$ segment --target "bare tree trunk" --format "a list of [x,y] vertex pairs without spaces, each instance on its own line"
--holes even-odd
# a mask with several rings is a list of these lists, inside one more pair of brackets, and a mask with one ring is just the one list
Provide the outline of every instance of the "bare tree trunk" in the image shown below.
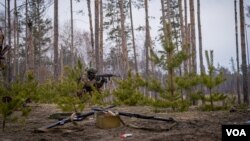
[[124,10],[123,8],[124,2],[123,0],[119,0],[120,15],[121,23],[120,21],[121,25],[121,30],[122,44],[122,48],[123,64],[123,76],[126,76],[126,74],[128,71],[128,57],[127,46],[126,39],[125,24],[125,19]]
[[167,34],[166,29],[166,21],[165,17],[166,19],[165,11],[164,0],[161,0],[161,6],[162,10],[161,8],[162,14],[162,18],[163,28],[163,32],[164,38],[162,38],[166,41]]
[[70,0],[70,5],[71,19],[71,64],[73,68],[75,62],[74,61],[74,36],[73,29],[74,31],[73,20],[73,7],[72,0]]
[[[187,35],[188,33],[187,38],[187,54],[190,55],[192,54],[192,48],[190,47],[191,43],[190,42],[192,34],[191,33],[191,24],[188,24],[188,30]],[[192,60],[192,59],[191,57],[188,61],[188,69],[189,73],[191,73],[193,69]]]
[[182,0],[178,0],[179,10],[180,17],[180,21],[181,35],[181,40],[182,38],[181,42],[182,50],[186,50],[184,48],[185,41],[184,43],[185,38],[184,40],[185,36],[184,31],[185,33],[184,28],[183,17],[183,13]]
[[[11,13],[10,8],[10,0],[7,0],[8,5],[7,7],[8,11],[7,9],[8,13],[8,43],[10,47],[11,45],[11,20],[10,11]],[[8,67],[7,77],[8,83],[10,83],[12,79],[12,75],[11,71],[12,73],[11,66],[11,51],[12,50],[8,51],[7,57]]]
[[131,0],[129,0],[129,4],[130,14],[130,22],[131,26],[132,38],[132,43],[134,56],[135,68],[136,74],[138,74],[138,68],[137,61],[136,48],[135,43],[134,30],[133,19],[132,4]]
[[148,7],[148,0],[144,0],[145,10],[145,16],[146,32],[145,44],[146,58],[146,71],[145,69],[146,75],[145,73],[146,77],[149,75],[149,56],[150,40],[150,35],[149,31],[150,33],[149,26]]
[[[184,10],[185,16],[184,14],[185,18],[184,16],[185,28],[185,35],[184,46],[184,50],[187,55],[189,55],[188,52],[188,47],[189,49],[188,42],[188,30],[187,15],[187,0],[184,0]],[[187,74],[188,72],[188,60],[190,59],[188,59],[184,61],[184,74]]]
[[58,51],[58,0],[54,0],[54,79],[57,80],[59,79],[59,68],[58,64],[59,66]]
[[64,58],[63,54],[63,50],[61,47],[60,52],[60,76],[62,80],[64,73],[64,67],[63,56]]
[[99,52],[99,0],[95,0],[95,62],[96,68],[99,72],[100,67]]
[[[41,44],[40,42],[41,38],[40,33],[41,35],[41,31],[40,26],[41,28],[40,22],[36,21],[37,24],[38,22],[38,34],[39,36],[34,40],[37,40],[35,47],[38,49],[38,53],[36,54],[35,52],[35,56],[37,57],[34,57],[38,59],[36,60],[35,58],[35,70],[37,79],[40,81],[41,77],[40,75],[41,59]],[[40,4],[38,4],[37,7],[37,15],[38,13],[37,17],[40,17],[41,16],[40,11]]]
[[91,58],[90,65],[95,60],[94,57],[94,40],[93,29],[92,18],[91,5],[91,1],[89,0],[87,0],[88,12],[89,19],[89,23],[90,27],[89,26],[90,30],[90,34],[91,44],[92,49],[91,54]]
[[[4,36],[6,39],[7,36],[7,18],[8,8],[5,8],[5,16],[4,27],[5,25],[4,30]],[[6,45],[6,40],[5,38],[4,41],[3,45]],[[5,0],[5,7],[7,4],[7,0]],[[3,47],[3,46],[2,45],[2,47]]]
[[196,74],[197,72],[196,56],[196,40],[195,42],[196,38],[195,25],[195,21],[194,6],[194,0],[190,0],[189,3],[190,1],[189,5],[190,3],[190,13],[191,29],[191,40],[192,56],[192,72]]
[[236,54],[237,70],[237,76],[236,80],[237,78],[236,84],[237,82],[236,87],[238,99],[238,104],[241,104],[241,100],[240,89],[240,74],[239,59],[239,54],[238,39],[238,25],[237,10],[237,0],[234,0],[235,16],[235,28],[236,44]]
[[26,72],[28,69],[28,45],[29,47],[28,42],[28,0],[26,0],[25,7],[25,23],[26,21],[25,27],[26,25],[25,32],[25,68],[24,72]]
[[17,4],[16,0],[14,0],[14,22],[13,26],[14,32],[14,44],[13,55],[14,59],[13,66],[13,78],[16,79],[17,73],[17,31],[18,33],[17,28],[17,13],[18,15],[17,10]]
[[103,58],[103,52],[104,48],[103,43],[103,4],[102,0],[100,0],[100,72],[103,72],[104,67],[103,64],[104,63]]
[[248,73],[247,68],[246,55],[245,38],[245,28],[244,11],[244,1],[242,0],[240,0],[240,22],[241,38],[241,49],[242,61],[242,65],[243,81],[243,87],[244,103],[247,103],[245,104],[249,105],[248,86]]
[[17,22],[17,34],[16,32],[17,36],[16,34],[17,38],[17,58],[18,58],[17,62],[16,66],[17,65],[16,75],[19,76],[20,74],[19,60],[19,42],[20,36],[19,32],[20,26],[19,25],[19,21],[18,14],[16,18]]
[[200,9],[200,0],[197,0],[197,9],[198,23],[198,29],[199,43],[199,55],[200,59],[199,57],[200,61],[200,72],[201,74],[205,73],[205,70],[203,60],[203,56],[202,41],[202,33],[201,24]]
[[35,67],[34,59],[35,61],[34,50],[33,40],[32,29],[33,27],[31,19],[30,21],[29,19],[27,25],[28,29],[28,33],[27,31],[28,37],[28,43],[27,54],[28,58],[27,62],[28,66],[28,71],[32,73],[34,73],[34,65]]

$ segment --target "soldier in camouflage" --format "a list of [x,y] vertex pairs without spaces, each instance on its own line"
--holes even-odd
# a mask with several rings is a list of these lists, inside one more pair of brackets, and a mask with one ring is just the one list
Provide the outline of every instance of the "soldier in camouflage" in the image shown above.
[[86,76],[82,76],[81,79],[81,83],[83,83],[83,88],[81,92],[78,92],[78,96],[81,97],[83,93],[89,93],[91,97],[92,96],[92,92],[95,90],[100,91],[101,87],[107,82],[107,79],[106,78],[102,78],[96,77],[96,75],[97,71],[95,69],[91,68],[87,70],[87,72]]

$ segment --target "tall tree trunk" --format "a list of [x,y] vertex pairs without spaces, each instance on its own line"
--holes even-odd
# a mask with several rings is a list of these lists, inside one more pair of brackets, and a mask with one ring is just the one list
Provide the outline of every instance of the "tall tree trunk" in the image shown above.
[[197,14],[198,18],[197,16],[198,20],[198,29],[199,43],[199,52],[200,66],[200,73],[203,74],[205,73],[205,70],[203,60],[203,56],[202,41],[202,33],[201,24],[200,9],[200,0],[197,0]]
[[60,52],[60,76],[62,80],[64,74],[64,70],[62,69],[64,69],[64,65],[63,58],[64,57],[63,54],[63,50],[61,47]]
[[[11,13],[10,8],[10,0],[7,0],[8,5],[7,7],[8,11],[7,9],[8,13],[8,45],[11,46],[11,16],[10,11]],[[9,84],[10,83],[12,78],[11,67],[11,51],[12,50],[8,51],[7,58],[8,63],[8,67],[7,71],[8,69],[7,75],[7,79]]]
[[248,87],[248,75],[247,68],[246,55],[245,38],[245,27],[244,10],[244,1],[242,0],[240,0],[240,22],[241,38],[241,49],[242,61],[242,65],[243,81],[243,91],[244,99],[244,103],[249,104]]
[[[189,45],[188,42],[188,29],[187,14],[187,0],[184,0],[184,12],[185,16],[184,14],[185,29],[185,33],[184,46],[184,50],[187,55],[189,55],[188,52]],[[188,60],[190,59],[188,59],[184,61],[184,74],[187,74],[188,72]]]
[[[192,55],[192,48],[189,46],[191,46],[190,39],[191,41],[192,32],[191,34],[192,27],[191,29],[191,24],[188,24],[187,37],[187,45],[188,49],[187,47],[187,53],[188,55]],[[190,73],[194,72],[191,70],[193,70],[192,59],[191,57],[188,61],[188,69],[189,73]]]
[[104,67],[103,64],[104,63],[103,58],[103,52],[104,48],[103,43],[103,28],[104,30],[103,25],[103,4],[102,0],[100,0],[100,72],[102,73],[104,68],[102,67]]
[[190,1],[189,5],[190,3],[190,13],[191,29],[191,40],[192,56],[192,72],[196,74],[197,72],[196,56],[196,40],[195,42],[196,38],[195,26],[195,22],[194,5],[194,0],[190,0],[189,3]]
[[234,0],[235,16],[235,29],[236,45],[236,55],[237,71],[237,76],[236,80],[237,78],[236,84],[237,82],[236,87],[238,99],[238,104],[241,104],[241,100],[240,89],[240,74],[239,59],[239,54],[238,39],[238,21],[237,14],[238,16],[237,11],[237,0]]
[[150,35],[149,31],[150,33],[149,26],[149,21],[148,17],[149,19],[148,12],[148,0],[144,0],[145,10],[145,16],[146,32],[145,44],[146,58],[146,68],[145,72],[146,78],[149,74],[149,56],[150,40]]
[[[4,40],[3,45],[6,45],[7,29],[7,18],[8,8],[6,8],[5,9],[5,16],[4,27],[5,25],[4,30],[4,35],[5,39]],[[7,0],[5,0],[5,7],[6,7],[7,3]]]
[[59,66],[58,51],[58,0],[54,0],[54,79],[57,80],[59,79]]
[[16,0],[14,0],[14,22],[13,26],[14,32],[14,43],[13,56],[14,60],[13,65],[13,78],[16,79],[17,73],[17,31],[18,33],[17,28],[17,24],[18,26],[17,21],[17,15],[18,17],[17,8],[17,4]]
[[[41,78],[40,75],[41,59],[41,44],[40,42],[41,38],[40,34],[41,36],[41,28],[40,30],[41,25],[40,22],[36,21],[36,22],[38,25],[38,37],[34,40],[37,40],[35,47],[38,49],[38,53],[36,55],[36,52],[34,53],[36,57],[37,60],[35,60],[35,70],[37,79],[40,81]],[[37,17],[40,17],[41,16],[40,7],[40,3],[38,3],[37,8],[37,15],[38,13]],[[55,53],[54,54],[55,56]]]
[[136,50],[135,41],[134,32],[133,17],[132,6],[132,2],[133,1],[129,0],[129,4],[130,16],[131,32],[132,36],[132,43],[134,56],[135,68],[136,74],[138,74],[138,70],[137,59]]
[[126,75],[128,71],[128,55],[127,48],[126,37],[125,26],[125,22],[124,7],[123,9],[124,4],[124,0],[119,0],[120,17],[121,21],[120,24],[121,22],[121,29],[122,45],[122,54],[123,58],[122,56],[123,62],[123,76],[127,76]]
[[[16,20],[17,24],[17,33],[16,34],[17,38],[16,36],[17,40],[17,57],[18,59],[19,57],[19,41],[20,37],[19,30],[20,28],[18,14],[16,18],[17,22]],[[15,75],[19,76],[20,74],[19,60],[18,62],[19,58],[17,61],[17,65],[16,63],[17,67],[16,73],[18,73]]]
[[184,28],[183,15],[183,11],[182,0],[178,0],[179,10],[180,17],[180,21],[181,35],[181,44],[182,50],[186,50],[184,48],[185,41],[184,43],[185,38],[184,40],[185,36],[184,31],[185,33]]
[[87,0],[88,11],[89,21],[90,34],[91,44],[92,49],[91,54],[91,59],[90,64],[95,62],[92,61],[96,60],[94,58],[94,40],[93,29],[92,18],[91,5],[91,1],[89,0]]
[[166,19],[165,11],[164,0],[161,0],[161,6],[162,10],[161,8],[162,16],[163,30],[163,35],[164,37],[163,38],[165,42],[167,37],[166,25],[166,21],[165,17]]
[[75,62],[74,61],[74,36],[73,29],[74,31],[73,20],[73,7],[72,0],[70,0],[70,6],[71,20],[71,64],[73,68]]
[[28,40],[27,38],[28,42],[27,54],[28,60],[27,59],[28,70],[29,72],[34,73],[34,69],[35,63],[34,64],[35,60],[34,49],[33,40],[32,29],[33,27],[32,22],[29,18],[27,25],[28,29],[27,33],[28,35]]
[[95,0],[95,65],[97,70],[99,71],[100,67],[99,51],[99,0]]
[[26,0],[25,5],[25,23],[26,21],[25,27],[26,25],[25,30],[25,68],[24,72],[26,72],[28,69],[28,49],[29,51],[28,47],[29,49],[28,45],[29,47],[28,42],[28,0]]

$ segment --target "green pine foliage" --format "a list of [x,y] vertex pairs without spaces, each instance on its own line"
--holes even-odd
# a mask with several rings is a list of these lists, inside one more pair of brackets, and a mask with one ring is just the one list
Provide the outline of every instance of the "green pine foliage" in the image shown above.
[[198,89],[194,90],[193,88],[196,86],[198,86],[201,82],[201,78],[200,76],[193,73],[188,73],[181,76],[176,77],[175,81],[177,85],[177,88],[181,91],[183,92],[181,93],[186,93],[186,99],[189,99],[189,101],[195,103],[199,100],[203,100],[203,97],[201,91]]
[[[0,95],[1,99],[0,104],[0,115],[2,116],[3,120],[2,128],[4,132],[6,122],[9,121],[13,121],[14,119],[20,121],[24,121],[27,116],[28,116],[31,110],[31,108],[30,107],[26,105],[28,101],[36,101],[37,99],[38,89],[38,84],[34,77],[31,73],[28,73],[26,80],[22,81],[23,82],[19,81],[14,82],[7,88],[1,84],[0,89]],[[17,111],[21,111],[21,115],[17,114],[14,118],[13,113]],[[5,100],[7,98],[10,100]]]
[[83,111],[85,104],[84,106],[85,99],[87,95],[83,95],[82,97],[78,97],[77,94],[77,92],[81,91],[83,87],[83,83],[79,83],[79,77],[80,79],[83,73],[84,75],[84,68],[82,63],[78,60],[78,62],[76,66],[73,69],[69,68],[65,68],[66,75],[56,86],[55,84],[56,89],[55,90],[56,98],[54,102],[64,111],[69,111],[78,113],[79,112]]
[[146,82],[138,75],[134,75],[130,72],[129,71],[127,78],[123,80],[116,80],[117,84],[118,84],[118,88],[113,91],[113,94],[115,98],[114,103],[120,105],[127,105],[132,106],[145,104],[147,100],[143,95],[139,89],[140,88],[146,85]]
[[209,96],[204,98],[205,100],[205,102],[210,102],[210,105],[205,105],[201,108],[204,110],[219,110],[224,109],[220,107],[222,106],[216,107],[214,104],[214,102],[223,101],[227,98],[227,96],[221,93],[214,92],[213,89],[225,81],[225,79],[222,72],[219,72],[219,74],[216,74],[216,70],[213,63],[213,51],[210,51],[210,54],[206,49],[205,53],[207,62],[208,69],[208,73],[207,74],[205,73],[201,75],[202,83],[205,87],[206,86],[209,92]]
[[105,99],[110,97],[112,94],[107,90],[103,90],[101,91],[94,91],[91,98],[91,103],[95,105],[102,106],[104,106],[112,104],[112,103],[111,101],[107,101],[107,99],[105,102]]
[[54,103],[54,100],[55,102],[57,97],[56,95],[57,87],[58,83],[52,80],[48,80],[43,84],[39,85],[38,90],[39,88],[38,92],[39,92],[37,96],[38,102],[41,103]]
[[[188,102],[187,102],[182,99],[181,98],[181,93],[179,89],[178,91],[177,84],[175,81],[176,76],[175,71],[182,63],[182,62],[188,58],[188,56],[182,51],[177,50],[177,48],[173,41],[170,25],[166,24],[164,31],[168,34],[162,39],[163,43],[163,51],[159,51],[160,56],[159,56],[151,50],[151,60],[156,64],[157,64],[165,70],[167,71],[167,74],[166,85],[162,88],[155,91],[159,93],[161,98],[160,99],[153,102],[153,106],[161,106],[172,107],[173,110],[180,110],[180,111],[184,110]],[[152,90],[157,90],[155,89],[151,89],[149,86],[148,88]]]

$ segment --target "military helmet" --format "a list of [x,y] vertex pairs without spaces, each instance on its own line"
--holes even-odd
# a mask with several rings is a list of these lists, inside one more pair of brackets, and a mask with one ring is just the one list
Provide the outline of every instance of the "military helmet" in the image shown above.
[[98,72],[94,69],[94,68],[90,68],[87,70],[87,74],[94,74]]
[[87,76],[89,80],[93,80],[94,79],[97,72],[95,69],[91,68],[87,70]]

